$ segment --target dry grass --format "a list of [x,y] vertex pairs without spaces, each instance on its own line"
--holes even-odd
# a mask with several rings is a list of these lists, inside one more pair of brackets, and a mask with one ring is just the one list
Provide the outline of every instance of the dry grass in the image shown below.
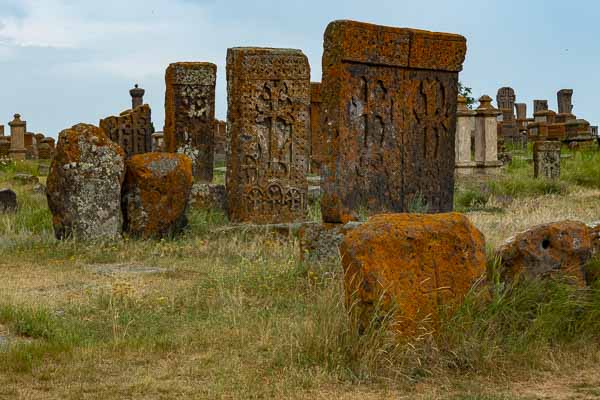
[[[9,345],[0,343],[0,398],[34,399],[127,398],[162,399],[181,398],[234,399],[420,399],[493,400],[525,398],[572,399],[595,398],[600,378],[598,343],[539,344],[527,354],[510,353],[510,344],[497,342],[497,348],[483,348],[492,359],[479,360],[469,353],[482,343],[453,344],[450,349],[427,338],[408,347],[399,346],[382,331],[360,336],[355,332],[342,303],[341,272],[338,266],[308,266],[299,262],[297,241],[268,235],[233,232],[214,234],[214,230],[226,222],[220,214],[193,213],[191,229],[179,239],[162,241],[126,241],[93,245],[54,241],[43,196],[32,192],[32,187],[12,185],[9,172],[0,173],[0,186],[14,186],[23,204],[17,216],[0,216],[0,335],[9,339]],[[535,224],[567,218],[590,222],[600,219],[600,189],[570,185],[566,194],[517,198],[508,204],[492,195],[486,207],[493,211],[472,211],[467,214],[494,246],[520,230]],[[478,336],[447,335],[449,341],[474,341]],[[456,364],[465,359],[471,366]],[[463,326],[449,330],[462,332]]]

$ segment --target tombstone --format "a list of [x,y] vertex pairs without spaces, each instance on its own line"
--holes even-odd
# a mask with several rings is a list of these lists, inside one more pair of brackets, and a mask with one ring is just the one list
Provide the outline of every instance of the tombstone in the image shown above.
[[517,116],[517,120],[521,120],[523,121],[527,120],[527,104],[525,103],[515,103],[515,105]]
[[215,85],[217,68],[215,64],[194,62],[192,63],[175,63],[168,66],[166,73],[165,117],[164,138],[166,151],[181,153],[189,156],[193,163],[193,175],[196,180],[207,182],[211,182],[213,178],[214,146]]
[[135,84],[133,89],[130,90],[130,94],[132,98],[132,110],[139,106],[143,106],[143,97],[145,93],[144,89],[138,87],[138,84]]
[[27,151],[25,145],[26,121],[22,121],[20,118],[20,114],[15,114],[13,120],[9,124],[11,132],[11,145],[9,153],[12,159],[17,160],[25,160]]
[[548,101],[546,100],[534,100],[534,113],[536,113],[540,111],[544,111],[548,110]]
[[37,153],[37,145],[36,141],[35,136],[33,133],[27,132],[24,136],[24,143],[26,150],[26,159],[33,160],[37,159],[38,158]]
[[514,120],[514,112],[516,96],[513,88],[507,87],[503,87],[498,90],[497,95],[497,101],[498,107],[502,113],[503,117],[502,122],[509,122]]
[[45,139],[45,135],[41,133],[35,133],[34,137],[35,137],[36,143],[38,146],[41,142],[42,144],[43,139]]
[[307,208],[307,194],[308,186],[306,176],[308,149],[310,94],[310,69],[307,58],[300,50],[257,48],[230,48],[227,54],[228,110],[227,124],[230,137],[230,153],[228,157],[226,180],[228,214],[231,221],[238,222],[271,223],[285,223],[305,219]]
[[11,148],[11,142],[10,137],[2,136],[0,136],[0,158],[4,158],[9,156],[10,146]]
[[591,126],[590,129],[591,127],[592,136],[597,137],[598,137],[598,126]]
[[52,157],[53,151],[49,144],[47,143],[40,143],[38,146],[38,158],[41,160],[50,160]]
[[479,100],[480,104],[476,110],[475,121],[475,161],[481,173],[495,173],[502,166],[502,162],[498,161],[498,125],[497,118],[502,112],[492,106],[492,98],[484,94]]
[[99,127],[104,130],[108,137],[114,142],[120,145],[128,158],[136,154],[141,154],[152,151],[152,134],[154,130],[151,120],[151,110],[149,105],[145,104],[123,112],[118,116],[111,116],[99,121]]
[[581,119],[568,120],[564,125],[566,133],[565,138],[565,142],[569,143],[574,142],[590,142],[594,139],[591,128],[590,124],[587,120]]
[[162,131],[158,132],[156,132],[152,134],[152,151],[155,152],[164,152],[164,135]]
[[326,145],[320,125],[321,92],[321,83],[313,82],[311,85],[311,95],[310,118],[310,170],[314,173],[319,173],[321,163],[325,153]]
[[0,123],[0,137],[4,137],[5,135],[5,129],[4,125],[1,125]]
[[562,89],[557,92],[558,114],[572,114],[573,107],[572,102],[573,89]]
[[214,136],[215,152],[215,157],[221,161],[225,160],[225,158],[227,151],[228,145],[227,130],[227,126],[225,121],[215,120],[214,126],[215,130]]
[[456,161],[455,166],[457,174],[466,175],[470,174],[474,171],[476,164],[472,159],[471,149],[472,147],[472,137],[474,136],[476,111],[468,109],[467,104],[467,99],[459,94],[457,102],[457,117],[456,140],[455,150],[456,154]]
[[458,90],[458,73],[462,68],[466,50],[466,40],[463,36],[408,29],[387,27],[351,21],[333,21],[327,28],[324,42],[321,118],[321,125],[327,142],[328,154],[321,167],[324,194],[320,205],[324,222],[346,222],[357,219],[359,209],[369,213],[392,212],[405,212],[420,203],[429,212],[445,212],[453,209],[456,114]]
[[533,147],[534,167],[534,174],[535,178],[544,177],[550,179],[558,179],[560,176],[560,158],[561,142],[555,141],[544,141],[542,142],[535,142]]

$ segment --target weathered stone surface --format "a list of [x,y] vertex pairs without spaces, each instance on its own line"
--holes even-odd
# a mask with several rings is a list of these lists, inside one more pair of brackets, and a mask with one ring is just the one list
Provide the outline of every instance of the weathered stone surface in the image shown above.
[[344,224],[333,224],[327,223],[302,226],[298,234],[300,245],[301,259],[309,263],[340,263],[340,253],[339,248],[346,234],[361,225],[361,222],[354,221]]
[[374,319],[377,306],[383,313],[394,311],[393,328],[403,335],[412,335],[423,329],[435,328],[440,307],[452,308],[458,305],[472,286],[485,272],[486,261],[484,236],[463,215],[454,213],[436,215],[404,214],[377,215],[347,234],[341,245],[342,264],[345,271],[344,281],[347,303],[356,314],[363,328]]
[[572,114],[573,106],[572,102],[573,90],[571,89],[562,89],[557,92],[557,96],[558,112],[560,114]]
[[213,178],[214,148],[215,89],[217,66],[211,63],[191,62],[180,62],[169,65],[166,72],[165,118],[164,135],[165,150],[187,155],[192,161],[194,179],[205,182],[211,182]]
[[53,151],[51,147],[48,143],[41,143],[37,145],[38,151],[38,158],[41,160],[51,160]]
[[120,237],[122,227],[121,196],[121,186],[124,175],[124,153],[121,147],[111,141],[101,129],[92,125],[80,124],[61,132],[47,181],[47,192],[48,204],[53,216],[53,223],[56,236],[60,239],[70,237],[82,240],[115,239]]
[[548,101],[546,100],[534,100],[534,113],[535,113],[548,110]]
[[572,278],[576,283],[583,285],[585,281],[584,265],[592,257],[592,242],[589,228],[581,222],[569,221],[562,221],[554,223],[539,225],[508,239],[498,250],[498,254],[502,260],[503,270],[502,274],[503,278],[509,281],[514,281],[522,277],[529,278],[544,278],[558,273]]
[[189,202],[190,207],[196,209],[208,209],[224,211],[226,208],[226,190],[224,185],[218,184],[197,183],[192,186]]
[[425,201],[429,212],[451,211],[453,203],[456,113],[458,74],[462,67],[466,51],[466,40],[463,36],[407,29],[385,27],[349,21],[334,21],[328,27],[325,33],[321,90],[321,125],[329,153],[321,167],[324,194],[321,205],[324,222],[339,223],[357,219],[357,211],[362,208],[371,213],[406,211],[415,200]]
[[215,131],[214,135],[215,151],[215,157],[220,160],[224,160],[229,148],[229,140],[227,134],[227,124],[225,121],[215,120],[214,127]]
[[514,120],[514,113],[516,97],[514,89],[510,87],[503,87],[498,90],[497,95],[497,103],[498,107],[503,113],[503,122],[506,122]]
[[322,100],[321,97],[321,84],[318,82],[313,82],[311,86],[310,123],[310,155],[311,171],[314,172],[319,173],[321,163],[327,153],[327,144],[320,125],[321,121],[321,116],[320,112]]
[[0,137],[0,157],[7,157],[9,154],[11,144],[10,139],[10,137]]
[[185,214],[193,180],[192,171],[192,161],[186,155],[167,153],[148,153],[140,155],[136,155],[127,160],[125,180],[123,186],[122,204],[124,221],[124,231],[133,236],[145,238],[157,238],[175,234],[181,231],[188,224]]
[[154,131],[153,125],[151,119],[151,109],[148,104],[138,106],[131,110],[127,110],[123,112],[118,116],[111,116],[101,120],[99,124],[100,128],[104,130],[108,137],[115,143],[119,144],[124,151],[127,157],[137,154],[141,154],[152,151],[152,135]]
[[35,138],[35,134],[30,132],[26,132],[24,136],[24,142],[26,150],[26,159],[33,160],[37,159],[38,158],[37,149],[37,143]]
[[560,164],[561,142],[555,141],[545,141],[541,142],[535,142],[533,148],[534,170],[534,178],[543,177],[549,179],[558,179],[560,176]]
[[15,212],[18,206],[16,193],[10,189],[0,189],[0,214],[5,213]]
[[18,160],[22,160],[26,158],[27,148],[26,150],[25,145],[26,121],[21,120],[20,114],[14,114],[14,118],[9,124],[11,132],[11,144],[9,152],[12,159]]
[[307,191],[306,170],[308,159],[308,148],[310,93],[310,70],[306,56],[300,50],[255,48],[233,48],[228,50],[227,61],[228,103],[228,128],[231,139],[226,180],[229,219],[234,222],[272,223],[297,221],[305,218],[307,207]]

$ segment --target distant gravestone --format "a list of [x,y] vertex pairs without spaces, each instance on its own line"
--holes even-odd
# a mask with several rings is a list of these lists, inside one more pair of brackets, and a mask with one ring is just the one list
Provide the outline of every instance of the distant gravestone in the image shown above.
[[573,89],[562,89],[557,92],[558,114],[572,114],[573,107],[572,102]]
[[536,178],[543,177],[550,179],[558,179],[560,176],[560,158],[561,142],[557,141],[544,141],[542,142],[535,142],[533,147],[534,167],[534,175]]
[[8,157],[10,149],[11,144],[10,139],[10,137],[2,136],[4,137],[0,137],[0,158],[7,157]]
[[320,166],[326,153],[326,143],[323,136],[323,132],[320,125],[320,112],[322,100],[321,97],[321,84],[317,82],[311,84],[310,129],[310,149],[311,171],[314,173],[319,173]]
[[214,148],[215,86],[217,68],[215,64],[196,62],[182,62],[169,65],[166,72],[165,119],[164,135],[165,151],[184,154],[192,159],[194,178],[200,181],[211,182],[213,178]]
[[513,88],[509,87],[503,87],[498,90],[497,95],[497,101],[498,107],[502,112],[503,118],[503,122],[508,122],[514,120],[514,112],[516,96]]
[[38,158],[41,160],[48,160],[52,158],[52,149],[48,143],[40,143],[38,146]]
[[5,213],[11,213],[17,211],[17,197],[15,192],[10,189],[0,189],[0,214]]
[[534,100],[534,113],[536,113],[542,111],[547,111],[548,109],[548,101],[546,100]]
[[25,144],[26,121],[21,120],[20,114],[15,114],[13,120],[9,124],[11,132],[11,144],[9,152],[12,159],[19,160],[25,160],[27,151]]
[[114,143],[119,144],[128,158],[136,154],[143,154],[152,150],[152,140],[153,126],[151,120],[151,111],[150,106],[146,104],[123,112],[118,116],[111,116],[101,120],[99,124],[100,128],[104,130],[107,135]]
[[231,138],[227,172],[227,206],[229,218],[235,222],[276,223],[291,222],[304,219],[307,211],[307,192],[306,167],[308,159],[308,148],[310,93],[310,69],[307,58],[300,50],[256,48],[233,48],[228,50],[227,59],[228,105],[228,128]]
[[323,182],[322,213],[324,222],[344,223],[357,218],[360,209],[369,213],[392,212],[406,212],[416,204],[430,212],[450,212],[453,206],[456,114],[458,87],[458,73],[462,68],[466,50],[466,40],[463,36],[399,28],[386,27],[350,21],[335,21],[328,25],[325,35],[321,89],[321,124],[329,153],[321,168]]
[[523,121],[527,119],[527,104],[525,103],[515,103],[515,105],[517,116],[517,120],[521,120]]

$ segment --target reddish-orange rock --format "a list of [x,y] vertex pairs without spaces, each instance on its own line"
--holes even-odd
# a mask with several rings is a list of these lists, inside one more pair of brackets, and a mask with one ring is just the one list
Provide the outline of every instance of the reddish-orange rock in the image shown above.
[[394,330],[403,335],[411,336],[423,329],[435,328],[441,306],[453,308],[461,302],[476,280],[485,273],[486,262],[484,237],[463,215],[454,213],[432,215],[410,214],[391,214],[374,216],[367,222],[347,234],[341,245],[342,262],[345,272],[345,287],[347,303],[352,313],[356,312],[363,330],[375,317],[376,307],[382,312],[394,312]]
[[132,156],[126,163],[126,172],[123,193],[122,204],[124,219],[124,231],[132,235],[145,238],[160,237],[177,233],[188,223],[185,214],[192,183],[192,162],[189,157],[181,154],[163,153],[148,153]]
[[583,285],[585,281],[584,267],[592,255],[592,242],[589,228],[581,222],[569,221],[552,223],[536,226],[509,239],[497,251],[502,260],[503,268],[503,277],[511,282],[522,276],[527,278],[546,277],[559,273],[573,278],[579,285]]

